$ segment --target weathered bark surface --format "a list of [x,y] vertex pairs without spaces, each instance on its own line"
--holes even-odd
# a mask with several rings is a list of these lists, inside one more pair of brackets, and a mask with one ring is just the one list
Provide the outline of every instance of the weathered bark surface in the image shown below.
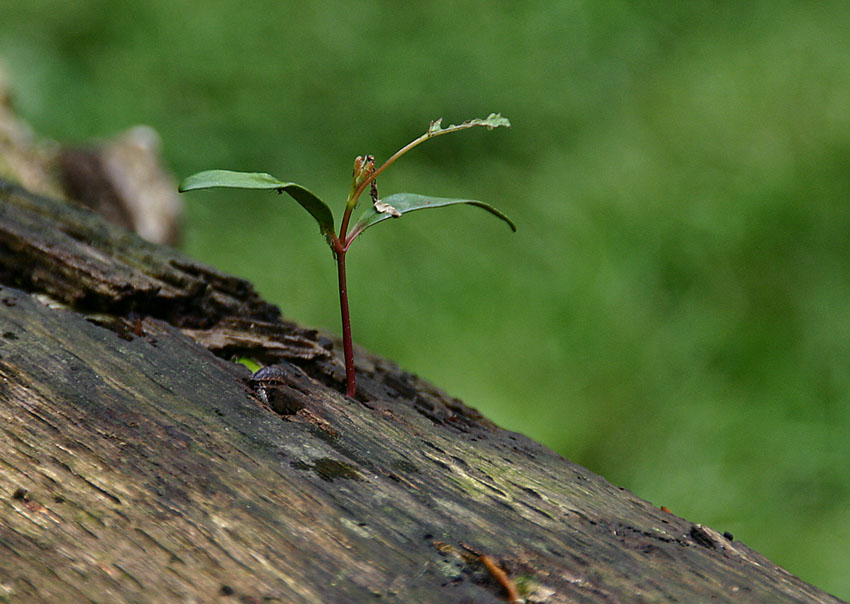
[[[531,602],[839,602],[803,582],[739,542],[661,510],[520,435],[504,431],[458,401],[388,361],[359,352],[357,400],[343,396],[343,368],[332,340],[280,319],[279,311],[259,298],[249,284],[119,230],[88,211],[3,184],[0,193],[0,601],[21,602],[505,602],[505,592],[479,561],[479,553],[495,557]],[[246,353],[281,369],[260,383],[229,357]]]

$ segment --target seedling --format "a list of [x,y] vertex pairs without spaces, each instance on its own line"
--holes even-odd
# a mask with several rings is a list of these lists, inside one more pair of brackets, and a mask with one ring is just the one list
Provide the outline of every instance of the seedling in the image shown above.
[[[304,187],[295,183],[282,181],[266,173],[253,173],[218,170],[203,171],[187,177],[179,186],[179,192],[220,187],[231,188],[276,190],[279,194],[285,192],[313,216],[330,247],[337,263],[347,395],[355,396],[356,382],[346,278],[346,255],[353,241],[367,229],[390,218],[397,218],[417,210],[467,204],[484,209],[507,223],[514,232],[517,227],[507,216],[489,204],[477,200],[444,198],[405,193],[397,193],[380,200],[375,179],[404,154],[425,141],[438,136],[479,126],[492,130],[498,127],[510,127],[510,121],[499,114],[491,114],[485,119],[474,119],[443,128],[440,119],[432,122],[425,133],[397,151],[376,169],[373,155],[360,156],[355,159],[351,185],[338,233],[335,231],[333,215],[328,205]],[[368,188],[372,203],[349,229],[352,214],[361,196]]]

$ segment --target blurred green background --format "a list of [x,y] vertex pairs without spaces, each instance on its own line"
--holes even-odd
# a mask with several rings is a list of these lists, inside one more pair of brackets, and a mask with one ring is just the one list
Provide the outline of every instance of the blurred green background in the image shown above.
[[[108,0],[0,0],[0,53],[13,77],[15,106],[39,133],[67,141],[110,135],[139,122],[163,134],[166,159],[178,176],[213,167],[265,171],[302,184],[342,206],[355,154],[372,153],[382,160],[441,116],[449,123],[498,111],[512,119],[513,130],[475,130],[431,141],[398,163],[379,183],[383,194],[405,191],[487,200],[514,217],[521,230],[514,236],[498,221],[470,207],[417,214],[370,231],[354,245],[348,260],[355,340],[443,387],[509,429],[520,431],[672,512],[730,533],[809,582],[850,599],[850,141],[850,3],[844,0],[808,3],[777,0],[748,2],[566,1],[398,3],[156,0],[118,3]],[[339,322],[334,263],[311,218],[297,205],[269,193],[187,195],[186,252],[250,280],[292,320],[337,332]]]

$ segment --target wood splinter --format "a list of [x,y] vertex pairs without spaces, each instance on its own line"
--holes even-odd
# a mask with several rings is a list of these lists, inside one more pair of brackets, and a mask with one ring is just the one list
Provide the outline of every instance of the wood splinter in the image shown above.
[[507,575],[492,556],[482,553],[466,543],[461,543],[462,547],[474,555],[483,565],[503,588],[506,592],[508,597],[509,604],[524,604],[525,600],[521,597],[515,584]]
[[478,559],[505,590],[508,596],[508,601],[512,604],[524,604],[525,600],[521,598],[519,593],[514,583],[498,565],[494,559],[488,555],[481,555]]

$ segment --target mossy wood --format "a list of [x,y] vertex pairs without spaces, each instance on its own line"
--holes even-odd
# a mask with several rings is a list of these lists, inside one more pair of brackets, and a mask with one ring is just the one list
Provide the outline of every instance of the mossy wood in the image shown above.
[[[359,352],[357,399],[343,396],[345,371],[332,339],[282,320],[277,309],[260,299],[250,284],[202,265],[170,249],[149,244],[78,207],[29,194],[14,185],[1,184],[0,199],[0,601],[19,602],[505,602],[505,591],[482,562],[482,555],[496,559],[530,602],[838,602],[740,543],[660,509],[520,435],[500,429],[472,409],[388,361]],[[242,353],[278,366],[259,382],[229,358]]]

